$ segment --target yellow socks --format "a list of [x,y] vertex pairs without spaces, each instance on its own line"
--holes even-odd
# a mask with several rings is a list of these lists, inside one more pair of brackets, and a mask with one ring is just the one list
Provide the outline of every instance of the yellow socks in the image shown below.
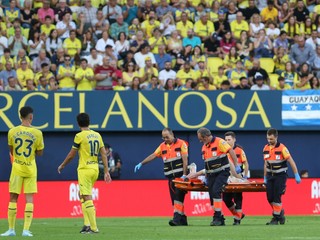
[[82,210],[84,221],[84,225],[86,226],[90,226],[90,222],[88,217],[88,213],[87,213],[85,204],[84,199],[79,200],[81,201]]
[[17,203],[15,202],[9,202],[8,211],[8,219],[9,229],[13,229],[15,228],[15,224],[17,211]]
[[29,230],[33,217],[33,210],[34,206],[33,203],[26,203],[24,217],[24,228],[22,229],[27,230]]
[[94,231],[98,230],[97,229],[96,218],[96,213],[94,205],[92,200],[89,200],[84,202],[85,208],[85,210],[87,214],[90,224],[91,229]]

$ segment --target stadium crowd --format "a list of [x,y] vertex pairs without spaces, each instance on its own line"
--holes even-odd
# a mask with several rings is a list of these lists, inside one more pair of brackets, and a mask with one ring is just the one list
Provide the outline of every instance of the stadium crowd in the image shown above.
[[216,90],[241,89],[264,90],[307,89],[320,89],[320,0],[153,0],[8,0],[2,0],[0,11],[0,91],[31,91],[76,90],[80,91],[95,90]]

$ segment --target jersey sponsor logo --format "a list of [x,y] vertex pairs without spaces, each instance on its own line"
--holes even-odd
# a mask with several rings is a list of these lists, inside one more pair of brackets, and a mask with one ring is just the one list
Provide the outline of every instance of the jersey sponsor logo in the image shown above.
[[28,166],[32,166],[32,163],[30,162],[26,162],[15,159],[14,161],[16,164]]
[[98,162],[96,161],[88,161],[87,160],[86,165],[98,164]]

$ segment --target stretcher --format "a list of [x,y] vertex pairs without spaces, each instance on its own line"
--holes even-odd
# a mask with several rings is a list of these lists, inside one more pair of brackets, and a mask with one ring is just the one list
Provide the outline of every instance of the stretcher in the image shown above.
[[[231,182],[226,185],[223,190],[223,192],[229,192],[227,193],[234,192],[266,192],[266,187],[264,183],[263,182],[247,181],[245,182]],[[203,192],[208,191],[208,187],[204,184],[204,182],[199,179],[189,179],[175,178],[173,181],[175,185],[175,187],[186,191],[201,191]]]

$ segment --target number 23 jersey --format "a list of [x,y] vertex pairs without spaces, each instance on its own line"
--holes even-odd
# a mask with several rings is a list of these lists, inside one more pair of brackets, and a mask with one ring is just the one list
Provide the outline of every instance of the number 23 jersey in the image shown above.
[[35,158],[35,152],[38,150],[43,150],[44,148],[43,136],[41,131],[32,127],[18,126],[9,130],[8,135],[8,145],[13,148],[13,160],[12,173],[19,176],[26,177],[32,177],[37,176],[37,168]]

